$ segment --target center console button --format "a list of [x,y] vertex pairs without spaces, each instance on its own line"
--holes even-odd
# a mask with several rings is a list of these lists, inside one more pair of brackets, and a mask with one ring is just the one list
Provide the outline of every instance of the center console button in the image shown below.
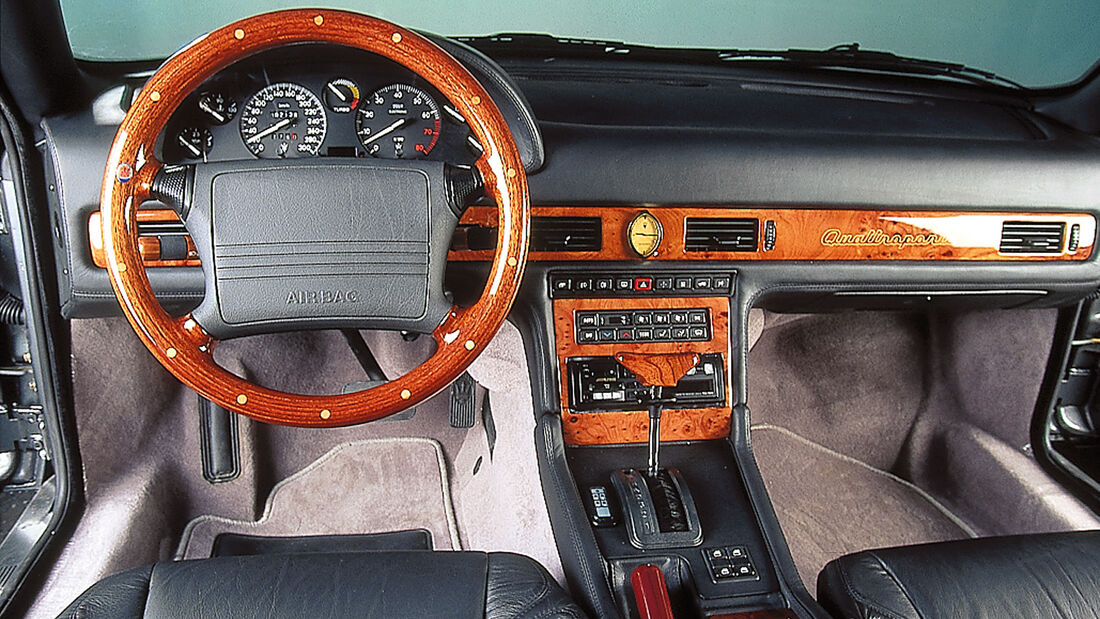
[[633,281],[628,278],[620,278],[616,280],[615,286],[618,291],[630,291],[633,286]]
[[634,279],[633,286],[635,291],[651,291],[653,288],[653,279],[650,277],[637,277]]
[[663,291],[673,290],[673,278],[669,277],[658,277],[654,282],[656,290]]
[[689,323],[698,325],[707,323],[707,312],[704,310],[695,310],[690,312],[689,313]]
[[598,278],[595,283],[595,289],[598,291],[603,291],[605,292],[613,290],[613,280],[610,278]]
[[593,287],[593,283],[592,279],[588,278],[577,279],[574,283],[574,290],[580,292],[591,291]]
[[712,280],[710,277],[700,277],[695,279],[694,284],[695,289],[700,290],[711,290]]
[[598,337],[600,341],[614,341],[616,334],[615,329],[600,329],[598,333]]
[[597,326],[597,318],[596,314],[590,313],[583,313],[578,315],[577,322],[581,327]]
[[677,277],[675,283],[676,289],[681,290],[688,290],[692,289],[693,285],[693,280],[689,277]]
[[688,316],[687,312],[673,312],[670,314],[671,318],[671,323],[675,325],[682,324],[687,324],[688,320]]
[[677,340],[686,340],[688,337],[688,329],[685,327],[673,327],[671,330],[671,335],[672,339]]
[[580,329],[578,340],[581,342],[592,342],[597,341],[597,330],[593,329]]
[[652,315],[646,312],[634,312],[634,323],[637,325],[648,325],[652,323]]
[[670,324],[670,316],[668,312],[659,313],[655,312],[653,315],[653,323],[657,325],[666,325]]
[[642,341],[647,341],[653,339],[653,330],[649,328],[638,328],[635,332],[637,340]]
[[666,340],[670,338],[670,329],[666,327],[661,327],[654,329],[654,339],[659,340]]

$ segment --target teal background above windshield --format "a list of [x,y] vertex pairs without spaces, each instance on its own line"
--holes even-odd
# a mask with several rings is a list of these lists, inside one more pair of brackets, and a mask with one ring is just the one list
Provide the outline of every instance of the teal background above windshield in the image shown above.
[[[307,5],[349,9],[382,17],[408,27],[450,35],[475,35],[502,32],[535,32],[567,37],[606,39],[659,46],[772,49],[802,48],[819,49],[857,41],[865,49],[891,51],[902,55],[957,62],[992,71],[1033,88],[1057,85],[1078,80],[1100,57],[1100,0],[743,0],[688,2],[672,0],[568,0],[546,1],[492,0],[488,1],[436,0],[380,2],[307,3]],[[291,0],[172,0],[60,0],[73,49],[78,57],[90,60],[148,60],[164,58],[197,36],[237,19],[268,10],[302,5]]]

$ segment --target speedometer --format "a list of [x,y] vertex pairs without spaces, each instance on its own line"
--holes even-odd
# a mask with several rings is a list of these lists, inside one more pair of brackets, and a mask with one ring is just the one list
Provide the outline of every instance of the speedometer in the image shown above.
[[325,137],[327,129],[327,119],[321,103],[316,94],[299,85],[285,82],[269,85],[257,92],[244,106],[240,120],[240,133],[246,147],[257,157],[270,158],[282,158],[316,156]]
[[436,146],[440,131],[440,111],[435,101],[424,91],[406,84],[394,84],[377,90],[365,99],[356,115],[356,130],[360,143],[370,155],[381,158],[400,159],[411,159],[424,157]]

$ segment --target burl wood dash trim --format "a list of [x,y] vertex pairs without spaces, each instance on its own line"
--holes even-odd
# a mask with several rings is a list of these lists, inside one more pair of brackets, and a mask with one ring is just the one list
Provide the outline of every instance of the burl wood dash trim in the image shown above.
[[[600,251],[564,252],[531,251],[528,259],[539,261],[643,261],[626,242],[626,225],[643,210],[661,220],[665,236],[653,260],[709,260],[754,261],[812,260],[827,261],[854,260],[880,261],[901,260],[959,261],[1084,261],[1092,256],[1097,225],[1092,215],[1057,213],[989,213],[942,211],[895,211],[844,209],[707,207],[638,207],[616,206],[573,207],[569,206],[532,206],[533,217],[601,217],[602,247]],[[746,252],[685,252],[684,247],[684,219],[689,218],[754,218],[774,222],[777,235],[774,249]],[[999,253],[1000,231],[1005,221],[1065,221],[1067,232],[1074,223],[1081,227],[1079,247],[1071,251],[1065,241],[1061,253],[1046,255]],[[495,208],[478,206],[468,208],[459,225],[497,226]],[[489,261],[494,252],[456,248],[449,253],[450,261]],[[104,258],[94,248],[102,242],[99,230],[90,225],[94,264],[102,267]],[[178,266],[149,258],[145,266]],[[198,260],[188,260],[186,266],[198,266]],[[164,211],[167,217],[174,217],[171,211]]]
[[[841,260],[1020,261],[1085,261],[1092,255],[1096,234],[1096,220],[1092,215],[1076,213],[932,211],[837,208],[734,206],[561,206],[543,205],[532,208],[534,217],[590,217],[598,214],[602,219],[602,248],[598,251],[560,252],[532,252],[531,260],[574,261],[601,260],[642,260],[630,247],[626,236],[627,224],[643,210],[657,217],[665,234],[655,255],[646,260],[674,261],[687,260],[771,261],[790,260],[837,261]],[[688,252],[685,248],[685,220],[689,218],[749,218],[760,220],[760,248],[756,251],[712,251]],[[1004,221],[1054,221],[1067,223],[1061,252],[1048,255],[1000,253],[999,244]],[[472,207],[464,216],[459,225],[495,226],[495,219],[491,207]],[[486,260],[489,251],[452,251],[449,259],[467,261]],[[767,221],[775,222],[775,246],[768,250],[763,249],[764,226]],[[1068,246],[1069,229],[1075,224],[1080,226],[1079,245],[1071,251]]]
[[[244,19],[200,37],[167,60],[145,84],[120,125],[107,158],[101,194],[102,246],[110,279],[129,322],[156,359],[186,385],[225,408],[265,422],[299,426],[342,426],[373,420],[408,408],[441,391],[477,357],[493,337],[511,308],[526,265],[530,208],[525,172],[507,124],[485,90],[465,67],[425,37],[382,20],[344,11],[324,9],[282,10]],[[173,318],[157,303],[144,268],[136,226],[138,207],[150,198],[150,185],[161,165],[153,156],[155,139],[186,96],[218,71],[244,57],[279,46],[308,42],[341,44],[379,54],[417,73],[453,102],[484,149],[476,164],[500,222],[498,249],[492,254],[488,285],[472,308],[454,308],[433,334],[438,349],[427,362],[394,381],[352,394],[318,396],[294,394],[261,387],[234,375],[215,364],[211,352],[216,343],[192,317]]]
[[[730,400],[729,337],[729,299],[722,297],[693,298],[557,299],[553,304],[555,343],[559,366],[560,402],[565,442],[574,445],[645,443],[648,438],[648,412],[642,411],[585,413],[570,411],[568,396],[568,376],[566,360],[571,357],[616,356],[620,354],[670,354],[674,355],[720,353],[726,366],[725,381],[726,403],[721,407],[697,409],[666,409],[660,421],[662,441],[715,439],[728,436],[731,416]],[[708,308],[711,320],[711,340],[703,342],[576,343],[574,336],[574,313],[580,311],[666,309],[683,309]]]
[[641,384],[647,386],[673,387],[693,368],[699,363],[700,358],[697,353],[691,352],[659,354],[648,352],[621,352],[616,354],[615,358],[622,365],[635,374]]

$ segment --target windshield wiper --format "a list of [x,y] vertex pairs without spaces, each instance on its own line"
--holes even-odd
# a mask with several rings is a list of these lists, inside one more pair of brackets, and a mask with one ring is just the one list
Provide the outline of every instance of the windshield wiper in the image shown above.
[[606,40],[600,40],[527,33],[502,33],[492,35],[455,37],[490,55],[494,53],[565,57],[600,57],[617,56],[641,61],[682,62],[701,64],[718,64],[749,61],[776,62],[814,68],[838,68],[952,78],[981,85],[1022,90],[1027,88],[1012,80],[988,71],[956,63],[903,56],[889,52],[862,49],[858,43],[842,44],[824,50],[796,49],[779,50],[684,48],[660,47]]

